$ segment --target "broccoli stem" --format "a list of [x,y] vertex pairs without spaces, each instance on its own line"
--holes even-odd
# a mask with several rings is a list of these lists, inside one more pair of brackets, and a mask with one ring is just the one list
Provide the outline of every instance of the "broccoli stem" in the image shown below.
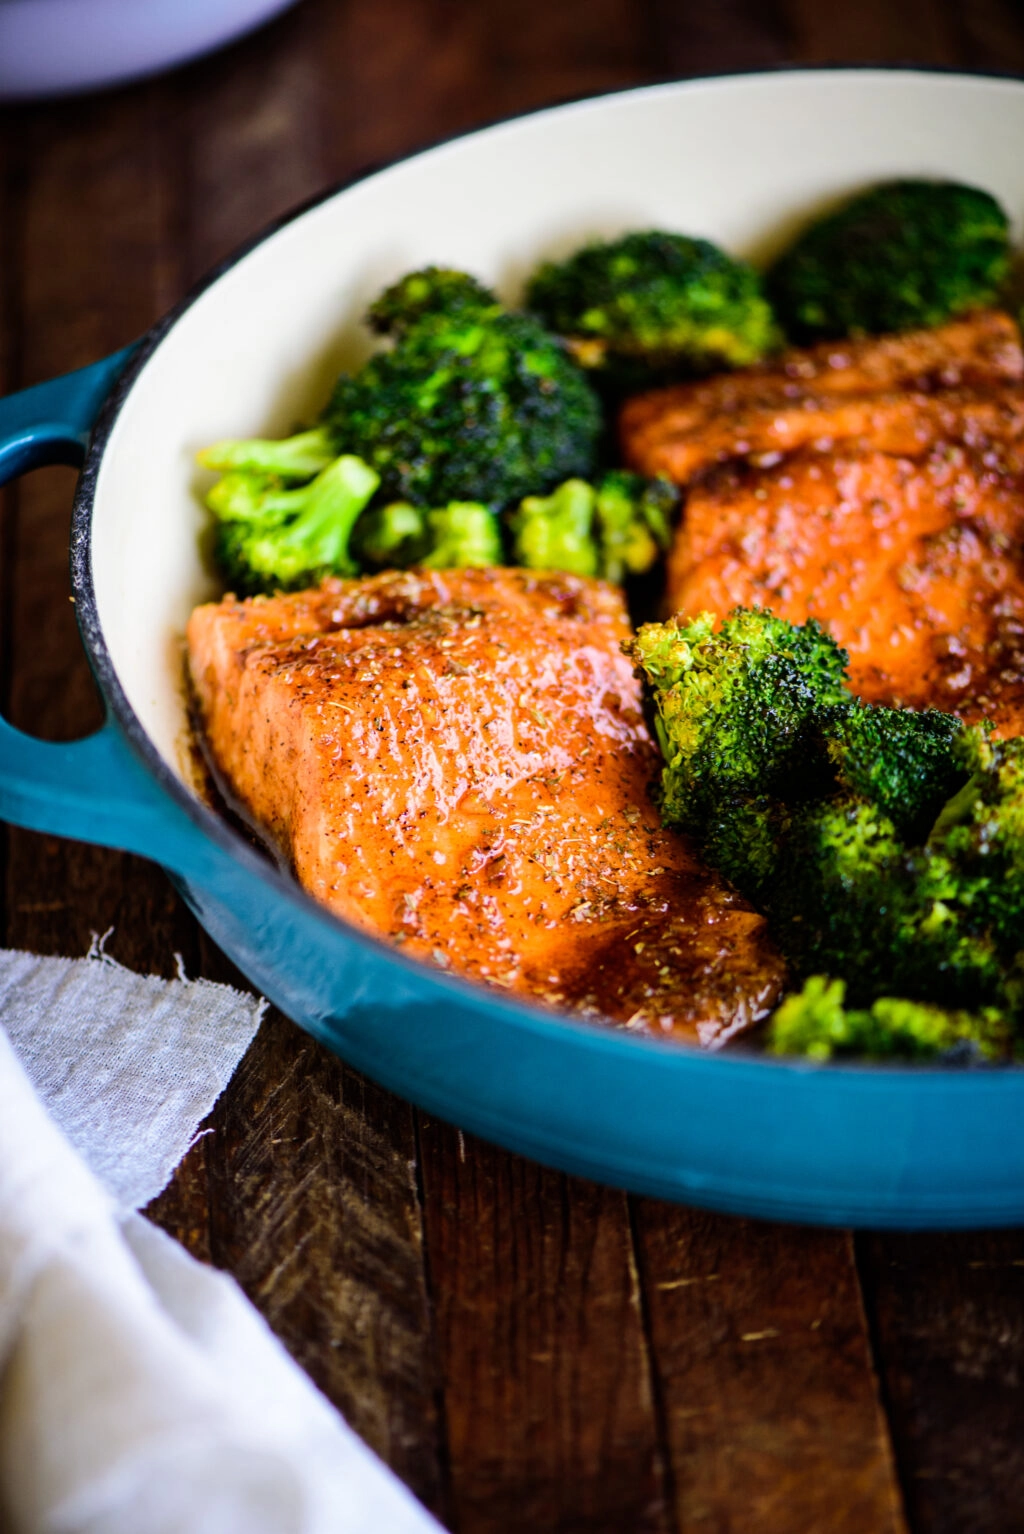
[[260,439],[226,439],[213,444],[200,452],[196,457],[203,467],[221,472],[240,471],[269,475],[291,480],[308,480],[323,471],[337,456],[337,446],[329,427],[320,426],[282,440]]
[[284,548],[292,550],[313,570],[324,568],[344,576],[354,576],[359,573],[348,546],[354,524],[379,485],[379,475],[359,458],[351,455],[337,457],[306,488],[278,495],[278,503],[291,496],[299,512],[295,519],[270,536]]

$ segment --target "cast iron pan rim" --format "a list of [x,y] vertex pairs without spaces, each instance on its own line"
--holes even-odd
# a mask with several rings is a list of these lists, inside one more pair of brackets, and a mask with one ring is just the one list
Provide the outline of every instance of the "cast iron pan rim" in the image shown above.
[[678,79],[670,78],[624,90],[576,97],[487,122],[467,132],[445,135],[393,159],[369,165],[309,198],[271,222],[216,264],[142,337],[104,403],[92,431],[73,504],[71,536],[71,576],[78,624],[94,675],[124,735],[147,770],[203,834],[251,874],[334,933],[340,926],[351,943],[376,953],[438,991],[501,1012],[506,1023],[534,1032],[563,1034],[567,1028],[599,1051],[655,1054],[664,1067],[742,1070],[815,1074],[823,1070],[905,1085],[909,1077],[927,1090],[1003,1090],[1024,1072],[1018,1065],[965,1069],[931,1065],[813,1062],[737,1052],[708,1052],[690,1045],[645,1038],[535,1006],[456,976],[436,971],[328,912],[299,886],[262,857],[214,811],[201,803],[169,768],[132,709],[115,670],[99,621],[92,568],[91,523],[100,464],[116,421],[139,374],[178,321],[208,289],[269,237],[315,208],[377,174],[445,145],[524,119],[624,97],[667,92],[675,87],[727,79],[839,73],[939,74],[968,79],[1024,80],[1020,72],[964,69],[948,66],[863,62],[793,67],[785,64]]

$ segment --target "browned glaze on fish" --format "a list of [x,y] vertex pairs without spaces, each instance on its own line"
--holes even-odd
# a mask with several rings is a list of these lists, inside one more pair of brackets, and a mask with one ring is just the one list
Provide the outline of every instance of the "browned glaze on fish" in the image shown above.
[[707,381],[632,402],[623,413],[623,431],[634,463],[669,471],[688,487],[683,517],[667,564],[666,610],[725,612],[735,605],[761,605],[796,623],[814,615],[850,651],[853,686],[869,700],[956,710],[969,719],[992,718],[1001,734],[1024,732],[1024,366],[1017,327],[1005,314],[985,313],[930,331],[789,353],[776,364]]
[[190,666],[209,751],[237,801],[286,855],[303,885],[335,912],[434,964],[550,1003],[610,1018],[636,1029],[716,1046],[765,1015],[780,992],[783,971],[760,918],[702,863],[684,840],[661,829],[647,790],[659,764],[642,719],[638,685],[619,647],[630,631],[620,593],[601,582],[516,569],[390,573],[351,583],[332,579],[313,592],[204,606],[193,612],[188,631]]
[[812,444],[825,449],[857,439],[883,451],[917,453],[961,428],[988,436],[1020,435],[1024,428],[1024,395],[1015,386],[1024,379],[1024,363],[1017,326],[1009,316],[992,310],[931,330],[789,351],[773,363],[639,395],[624,405],[619,422],[626,463],[642,473],[666,475],[684,486],[708,467],[734,459],[787,453]]
[[971,721],[989,717],[1003,734],[1024,733],[1024,479],[1020,464],[1003,453],[944,443],[918,461],[879,453],[794,454],[772,469],[729,468],[691,490],[684,524],[671,555],[668,589],[673,610],[726,612],[736,604],[764,606],[795,623],[816,616],[849,651],[851,684],[871,701],[955,710]]

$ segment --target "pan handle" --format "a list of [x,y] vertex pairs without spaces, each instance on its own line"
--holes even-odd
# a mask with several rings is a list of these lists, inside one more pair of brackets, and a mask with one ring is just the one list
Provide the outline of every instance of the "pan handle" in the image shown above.
[[[35,739],[0,718],[0,819],[26,828],[140,853],[186,875],[199,873],[214,851],[206,836],[142,766],[110,713],[99,731],[81,741],[59,744]],[[0,486],[31,469],[57,463],[81,466],[91,430],[106,397],[135,349],[131,346],[92,365],[0,400]]]

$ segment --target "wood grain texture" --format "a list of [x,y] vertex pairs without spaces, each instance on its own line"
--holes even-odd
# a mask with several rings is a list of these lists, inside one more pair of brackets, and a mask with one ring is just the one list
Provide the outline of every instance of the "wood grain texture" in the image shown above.
[[429,1506],[437,1507],[441,1497],[437,1382],[423,1264],[417,1195],[415,1138],[411,1110],[341,1064],[286,1020],[276,1016],[265,1021],[218,1110],[206,1153],[210,1184],[210,1244],[213,1261],[231,1271],[296,1358],[357,1431]]
[[882,1371],[912,1527],[934,1534],[1011,1534],[1024,1524],[1024,1235],[1019,1232],[920,1236],[890,1235],[861,1238],[862,1265],[880,1353]]
[[896,5],[887,0],[863,0],[857,5],[829,5],[817,0],[784,0],[790,27],[792,61],[802,63],[916,63],[928,65],[944,65],[957,63],[957,40],[949,11],[942,0],[902,0]]
[[1017,0],[963,0],[950,8],[950,21],[955,33],[957,50],[957,62],[965,67],[1024,73],[1024,12]]
[[905,1527],[885,1420],[877,1394],[851,1242],[846,1234],[753,1223],[638,1199],[636,1217],[641,1269],[679,1527],[725,1534],[864,1534],[901,1534]]
[[790,57],[792,48],[791,24],[783,0],[722,0],[712,5],[679,5],[676,0],[650,0],[652,69],[666,76],[685,76],[774,67]]
[[[234,1272],[278,1335],[355,1428],[431,1507],[440,1505],[440,1427],[426,1296],[412,1110],[351,1072],[281,1019],[266,1021],[231,1087],[216,1108],[203,1150],[210,1185],[208,1222],[211,1259]],[[326,79],[351,77],[351,64],[325,52],[323,30],[334,7],[314,4],[302,6],[225,54],[200,63],[168,83],[175,101],[175,140],[180,162],[180,246],[189,283],[272,220],[321,189],[326,178],[319,90]],[[202,941],[203,973],[239,984],[239,976],[205,937]]]
[[446,1403],[453,1525],[459,1534],[494,1534],[519,1528],[535,1534],[612,1531],[660,1534],[675,1527],[667,1510],[640,1295],[623,1195],[579,1180],[565,1178],[429,1119],[420,1128],[430,1277]]
[[[10,116],[20,185],[12,301],[17,382],[23,386],[87,363],[132,339],[160,313],[172,291],[164,214],[161,138],[151,90]],[[93,934],[114,928],[109,952],[135,967],[173,974],[176,952],[196,958],[195,926],[159,872],[137,859],[12,830],[6,869],[8,943],[45,952],[84,953]],[[75,476],[70,470],[49,469],[20,482],[13,494],[13,526],[7,541],[7,621],[10,712],[14,722],[37,734],[67,740],[94,728],[101,716],[95,690],[75,629],[67,575],[69,511]]]

